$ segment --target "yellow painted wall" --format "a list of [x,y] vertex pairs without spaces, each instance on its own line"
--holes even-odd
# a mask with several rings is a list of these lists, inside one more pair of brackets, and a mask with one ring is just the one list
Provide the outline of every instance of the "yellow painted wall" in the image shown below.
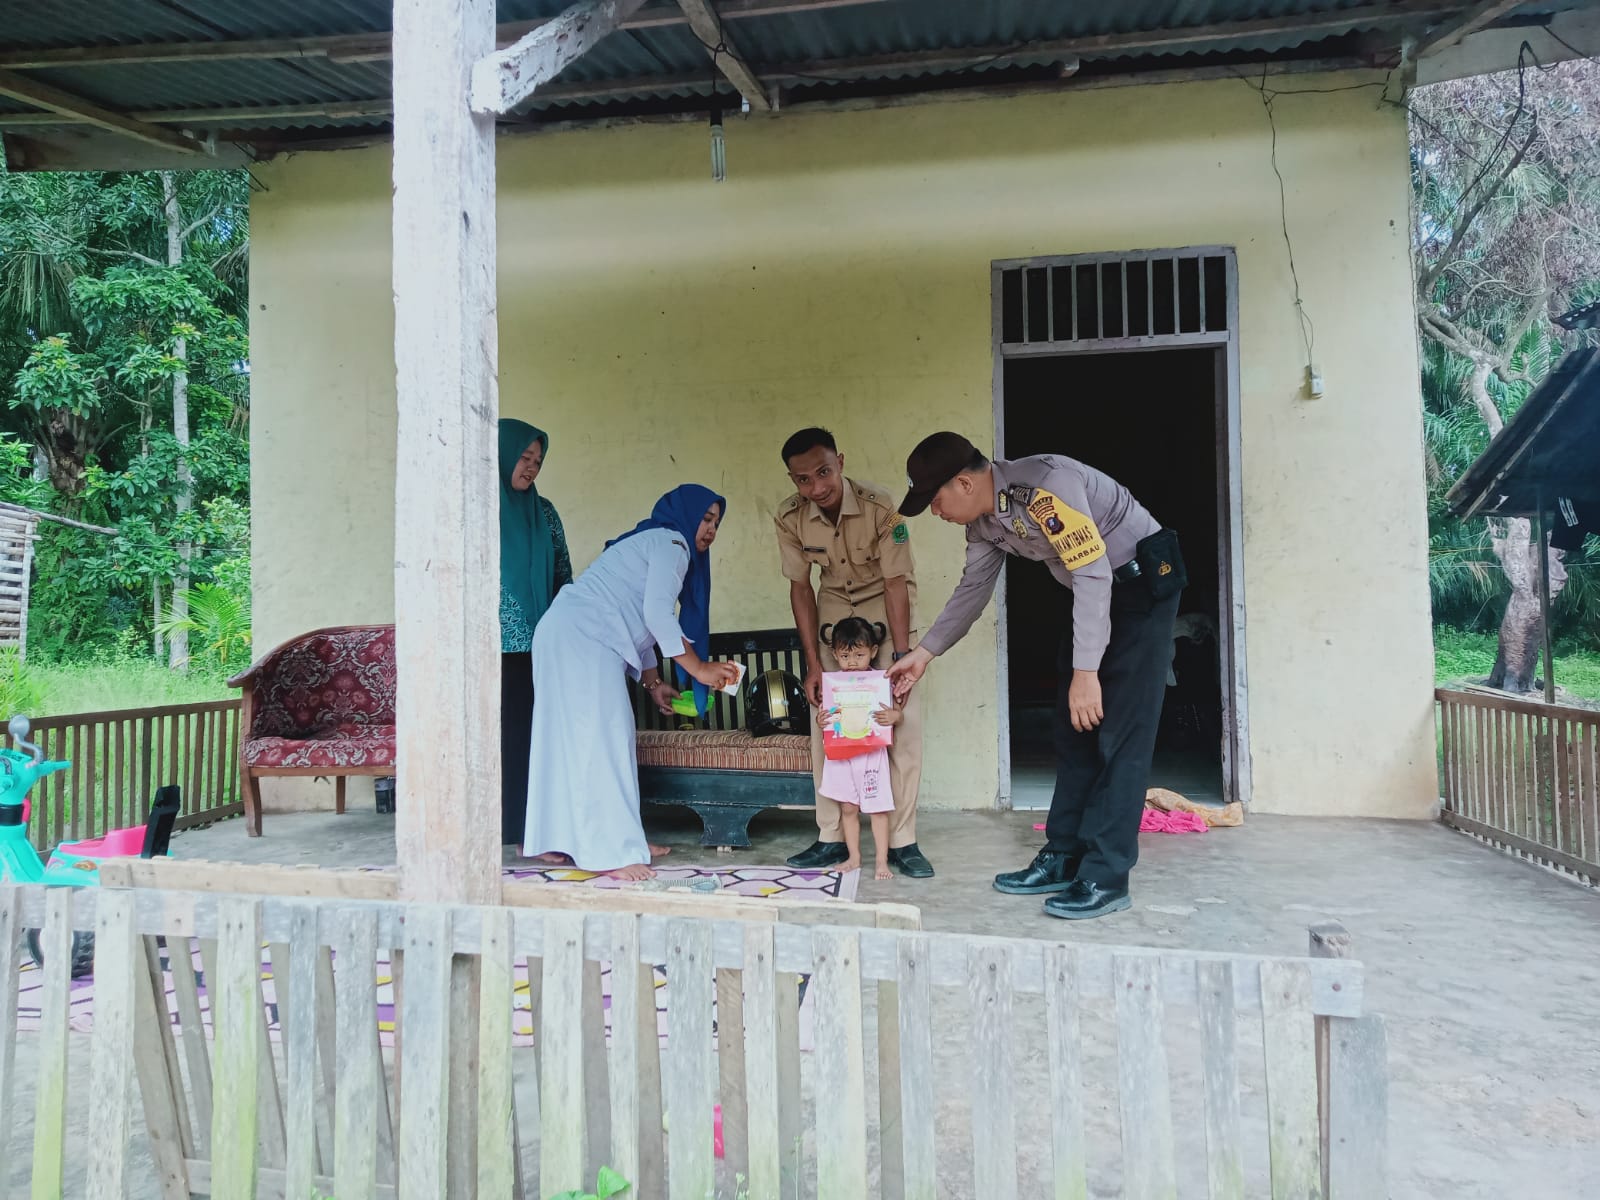
[[[712,184],[706,131],[697,123],[503,139],[499,153],[501,408],[549,429],[553,446],[539,486],[559,505],[579,565],[677,481],[704,481],[730,496],[730,513],[715,551],[715,627],[782,626],[789,615],[771,532],[772,511],[790,490],[776,452],[787,432],[814,421],[836,431],[853,474],[899,489],[905,453],[922,433],[949,426],[992,444],[989,264],[994,258],[1208,244],[1237,246],[1241,297],[1245,571],[1255,807],[1264,812],[1425,815],[1434,797],[1423,477],[1407,234],[1408,185],[1404,118],[1373,89],[1281,96],[1275,107],[1297,266],[1328,390],[1317,402],[1299,396],[1304,368],[1262,101],[1246,82],[1213,82],[733,122],[728,131],[729,180]],[[261,644],[319,623],[391,619],[393,391],[388,149],[304,155],[262,166],[253,217],[255,608]],[[929,676],[926,806],[991,805],[998,781],[994,610]],[[927,518],[913,523],[925,627],[960,573],[960,532]],[[1296,79],[1284,89],[1329,87],[1329,80]]]

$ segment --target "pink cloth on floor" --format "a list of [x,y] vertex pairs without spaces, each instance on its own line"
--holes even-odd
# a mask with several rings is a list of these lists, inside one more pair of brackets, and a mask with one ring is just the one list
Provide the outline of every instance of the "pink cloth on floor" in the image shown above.
[[1141,817],[1140,832],[1188,833],[1206,833],[1209,827],[1199,814],[1183,811],[1163,811],[1158,809],[1146,808]]
[[[1208,827],[1201,815],[1183,811],[1168,812],[1147,807],[1142,813],[1139,832],[1190,833],[1207,833]],[[1044,832],[1047,826],[1042,823],[1032,825],[1035,832]]]
[[825,759],[819,791],[825,797],[840,803],[855,805],[864,813],[885,813],[893,811],[894,806],[889,777],[888,750],[880,748],[845,760]]

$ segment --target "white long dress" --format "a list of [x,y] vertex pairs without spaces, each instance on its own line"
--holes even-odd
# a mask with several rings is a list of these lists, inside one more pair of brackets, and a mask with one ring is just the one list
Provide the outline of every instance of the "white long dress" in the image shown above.
[[676,601],[691,557],[682,535],[668,530],[649,530],[623,540],[604,552],[573,584],[562,589],[536,628],[532,646],[534,701],[524,853],[529,856],[558,852],[570,855],[580,869],[602,871],[651,862],[640,816],[634,717],[624,677],[640,678],[644,664],[654,664],[656,645],[669,657],[683,653],[686,643],[676,616]]

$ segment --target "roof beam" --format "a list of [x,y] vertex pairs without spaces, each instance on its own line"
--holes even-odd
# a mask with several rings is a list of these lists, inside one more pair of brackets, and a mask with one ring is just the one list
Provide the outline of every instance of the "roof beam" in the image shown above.
[[[340,62],[382,61],[391,58],[391,32],[376,32],[318,36],[0,50],[0,69],[24,70],[58,67],[81,67],[166,62],[283,59],[318,57]],[[839,9],[881,3],[885,0],[723,0],[718,10],[723,21]],[[653,0],[619,23],[619,29],[632,30],[679,26],[690,20],[674,0]],[[549,22],[524,21],[500,24],[497,28],[497,45],[504,49]]]
[[[1109,58],[1144,51],[1175,53],[1216,42],[1281,33],[1291,28],[1313,33],[1349,27],[1352,22],[1368,26],[1384,26],[1462,13],[1462,5],[1444,0],[1404,0],[1306,17],[1286,17],[1073,38],[1024,45],[969,47],[762,67],[759,80],[768,86],[795,86],[826,79],[848,80],[890,69],[956,71],[977,65],[991,65],[1024,59],[1056,58],[1070,65],[1080,59]],[[323,104],[148,110],[127,115],[146,122],[249,125],[309,117],[346,118],[387,116],[393,107],[385,97]],[[536,95],[544,101],[593,101],[625,99],[644,91],[679,88],[705,83],[703,75],[654,76],[542,86]],[[78,116],[31,114],[0,114],[0,126],[17,128],[78,122]],[[726,19],[738,12],[751,16],[750,4],[764,4],[763,12],[773,11],[775,0],[721,0],[720,13]],[[634,17],[620,23],[622,28],[632,28],[642,15],[660,10],[644,7]],[[787,8],[817,7],[820,0],[808,0],[802,5],[791,0]],[[679,24],[687,19],[678,9]]]
[[163,148],[199,155],[206,152],[203,145],[174,131],[101,106],[87,99],[38,80],[6,71],[0,71],[0,94],[70,118],[75,122],[85,123]]
[[676,0],[697,39],[706,46],[715,66],[735,87],[753,110],[766,112],[770,107],[765,87],[746,62],[725,30],[710,0]]
[[506,114],[524,101],[537,89],[619,27],[620,23],[642,6],[645,0],[581,0],[560,15],[534,30],[509,47],[485,56],[473,66],[469,107],[478,114]]
[[[0,50],[0,69],[18,70],[154,63],[321,57],[338,62],[382,61],[391,58],[389,31],[345,35],[9,50]],[[1315,14],[1078,39],[1116,49],[1127,38],[1130,50],[1178,43],[1170,35],[1183,35],[1195,43],[1249,35],[1238,32],[1241,26],[1261,35],[1291,32],[1324,33],[1354,26],[1368,28],[1458,16],[1470,6],[1459,0],[1398,0],[1372,3]],[[859,7],[885,0],[722,0],[717,10],[724,22],[761,17]],[[618,24],[622,30],[638,30],[687,24],[689,18],[674,0],[654,0]],[[497,26],[497,44],[504,49],[545,23],[517,22]],[[1167,37],[1166,41],[1147,43],[1150,37]]]
[[1447,49],[1458,44],[1464,39],[1504,17],[1525,4],[1528,0],[1484,0],[1436,27],[1422,42],[1417,52],[1419,56]]

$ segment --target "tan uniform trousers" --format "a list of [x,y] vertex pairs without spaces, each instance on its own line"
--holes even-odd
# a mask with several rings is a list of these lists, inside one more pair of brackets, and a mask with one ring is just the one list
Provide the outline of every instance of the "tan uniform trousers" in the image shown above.
[[[914,689],[908,700],[901,723],[895,727],[889,757],[894,810],[890,817],[890,847],[898,849],[916,842],[916,806],[922,768],[922,723],[920,689]],[[816,798],[816,815],[820,842],[843,842],[841,805],[819,793]],[[820,783],[825,760],[821,728],[813,712],[812,729],[812,755],[814,779]],[[885,639],[874,661],[874,668],[886,670],[892,664],[893,640]],[[819,648],[824,671],[835,671],[839,669],[831,648],[825,643]],[[884,612],[863,611],[855,614],[887,625]],[[820,624],[824,625],[852,614],[847,612],[821,616]],[[915,630],[909,634],[913,648],[919,639]]]

